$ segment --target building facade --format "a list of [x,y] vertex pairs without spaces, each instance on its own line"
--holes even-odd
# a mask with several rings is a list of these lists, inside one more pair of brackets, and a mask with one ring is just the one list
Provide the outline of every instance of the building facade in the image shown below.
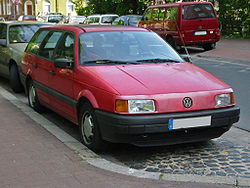
[[[4,17],[6,21],[7,20],[13,20],[17,19],[20,15],[33,15],[37,16],[40,15],[45,15],[50,12],[59,12],[67,16],[70,15],[76,15],[75,6],[74,0],[0,0],[0,17]],[[83,4],[87,5],[87,0],[82,0]]]
[[[75,6],[74,0],[37,0],[36,9],[36,15],[45,15],[50,12],[59,12],[67,16],[70,15],[76,15]],[[83,0],[83,1],[86,7],[86,0]]]
[[6,20],[10,20],[18,18],[21,15],[35,15],[35,0],[0,0],[0,17],[4,17]]

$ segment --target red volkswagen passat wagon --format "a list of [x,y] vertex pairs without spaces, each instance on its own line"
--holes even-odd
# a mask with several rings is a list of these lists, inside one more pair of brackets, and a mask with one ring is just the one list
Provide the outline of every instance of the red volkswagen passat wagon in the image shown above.
[[235,106],[233,90],[225,83],[206,71],[184,60],[160,37],[155,33],[146,29],[133,27],[62,25],[42,27],[32,38],[25,51],[22,62],[23,79],[25,79],[25,85],[28,96],[29,105],[37,111],[43,106],[47,107],[75,123],[79,125],[83,143],[92,150],[102,150],[108,142],[121,143],[128,143],[140,146],[148,146],[172,144],[201,141],[218,137],[229,129],[233,124],[239,120],[240,109]]

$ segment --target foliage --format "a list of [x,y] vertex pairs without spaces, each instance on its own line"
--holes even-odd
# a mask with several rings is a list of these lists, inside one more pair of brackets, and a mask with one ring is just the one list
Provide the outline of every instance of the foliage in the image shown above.
[[[250,1],[248,0],[230,0],[232,1],[224,0],[218,0],[219,4],[219,8],[218,15],[219,19],[222,29],[222,34],[229,36],[243,36],[247,38],[250,36]],[[244,28],[243,30],[243,26],[244,24]]]
[[[82,0],[75,0],[76,7],[76,11],[78,15],[82,15],[87,16],[91,14],[103,14],[114,13],[120,15],[133,14],[137,14],[142,15],[147,7],[153,3],[154,4],[161,2],[169,3],[172,2],[177,2],[177,0],[119,0],[88,0],[88,5],[86,8]],[[228,29],[230,23],[233,31],[234,29],[232,25],[237,22],[240,23],[241,30],[243,30],[249,35],[250,26],[250,1],[248,0],[207,0],[215,4],[216,1],[220,4],[219,5],[218,14],[219,20],[224,31]],[[230,33],[233,34],[241,35],[240,30],[236,33]],[[193,0],[182,0],[185,1],[195,1]],[[239,24],[234,24],[238,27]],[[243,28],[243,23],[244,25],[244,29]]]

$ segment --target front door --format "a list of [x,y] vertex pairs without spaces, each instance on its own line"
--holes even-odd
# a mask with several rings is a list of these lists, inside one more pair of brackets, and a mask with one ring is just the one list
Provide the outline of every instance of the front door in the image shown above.
[[70,32],[65,32],[65,33],[57,46],[57,49],[55,50],[54,59],[66,59],[73,63],[72,64],[71,68],[67,69],[65,68],[57,68],[53,65],[51,68],[49,78],[50,86],[54,93],[51,96],[51,104],[53,103],[52,109],[61,114],[69,119],[74,122],[74,112],[76,109],[75,102],[73,94],[74,94],[73,90],[74,78],[74,63],[75,43],[74,34]]
[[28,15],[32,15],[32,5],[27,5],[27,13]]

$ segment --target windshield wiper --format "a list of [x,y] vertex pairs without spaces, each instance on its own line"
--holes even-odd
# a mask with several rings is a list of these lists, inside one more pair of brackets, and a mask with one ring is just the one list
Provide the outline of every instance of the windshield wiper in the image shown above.
[[150,59],[138,60],[135,62],[149,62],[158,63],[173,62],[177,63],[180,62],[180,61],[172,59],[166,59],[157,58],[153,59]]
[[103,59],[99,60],[95,60],[87,61],[83,61],[83,64],[90,64],[94,63],[99,64],[138,64],[138,63],[131,61],[126,61],[112,60],[106,59]]

